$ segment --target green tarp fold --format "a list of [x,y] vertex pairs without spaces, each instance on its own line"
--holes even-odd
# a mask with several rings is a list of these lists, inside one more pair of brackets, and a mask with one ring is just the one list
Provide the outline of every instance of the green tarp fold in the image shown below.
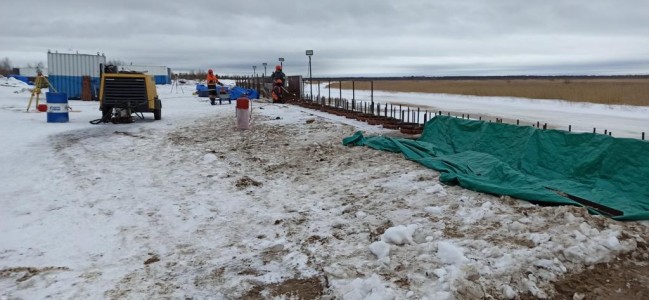
[[406,158],[417,162],[427,167],[441,172],[440,180],[448,184],[456,184],[472,190],[499,195],[506,195],[543,205],[572,205],[585,206],[593,213],[601,214],[619,220],[649,220],[649,143],[634,139],[614,138],[606,135],[585,133],[572,133],[555,130],[542,130],[530,127],[461,119],[443,116],[438,116],[427,122],[420,138],[416,140],[385,137],[380,136],[364,137],[360,131],[342,141],[344,145],[366,146],[380,150],[402,153]]

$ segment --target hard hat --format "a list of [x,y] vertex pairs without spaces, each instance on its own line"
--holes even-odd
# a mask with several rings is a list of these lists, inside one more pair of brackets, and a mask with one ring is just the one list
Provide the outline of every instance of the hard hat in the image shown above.
[[283,68],[279,65],[276,65],[275,69],[278,71],[282,69]]

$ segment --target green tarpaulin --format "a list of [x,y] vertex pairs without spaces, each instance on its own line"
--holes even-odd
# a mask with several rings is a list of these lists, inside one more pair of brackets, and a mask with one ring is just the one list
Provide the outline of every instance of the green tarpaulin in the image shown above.
[[542,130],[530,127],[438,116],[427,122],[420,138],[416,140],[385,137],[380,136],[366,137],[359,132],[343,140],[343,144],[365,146],[380,150],[403,153],[406,158],[441,172],[440,181],[450,184],[456,184],[472,190],[499,195],[506,195],[539,204],[552,205],[564,204],[586,206],[591,212],[608,216],[618,220],[649,220],[649,143],[641,140],[617,138],[599,134],[583,133],[578,134],[555,130]]

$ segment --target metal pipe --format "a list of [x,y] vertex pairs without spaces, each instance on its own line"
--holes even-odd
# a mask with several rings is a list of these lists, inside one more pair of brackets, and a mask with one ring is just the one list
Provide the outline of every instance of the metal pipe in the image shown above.
[[339,99],[342,99],[342,81],[339,81]]
[[372,104],[374,103],[373,98],[373,81],[371,81],[371,100]]
[[312,79],[311,62],[311,57],[309,54],[309,73],[310,89],[311,97],[311,101],[313,101],[313,97],[312,92],[313,92],[312,85]]
[[408,118],[407,122],[410,123],[410,108],[408,105],[407,110],[407,114]]
[[329,80],[328,83],[328,106],[331,106],[331,80]]

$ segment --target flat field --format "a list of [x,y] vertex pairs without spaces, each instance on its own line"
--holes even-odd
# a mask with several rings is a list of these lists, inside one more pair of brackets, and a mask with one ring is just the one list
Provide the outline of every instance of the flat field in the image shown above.
[[[455,80],[373,80],[373,86],[375,90],[402,92],[437,93],[485,96],[504,96],[540,99],[558,99],[577,102],[589,102],[593,103],[642,106],[649,106],[649,78],[593,79],[560,79],[509,79]],[[342,81],[342,89],[352,89],[352,83],[357,90],[371,90],[371,81]],[[331,84],[331,88],[339,88],[338,82]]]

